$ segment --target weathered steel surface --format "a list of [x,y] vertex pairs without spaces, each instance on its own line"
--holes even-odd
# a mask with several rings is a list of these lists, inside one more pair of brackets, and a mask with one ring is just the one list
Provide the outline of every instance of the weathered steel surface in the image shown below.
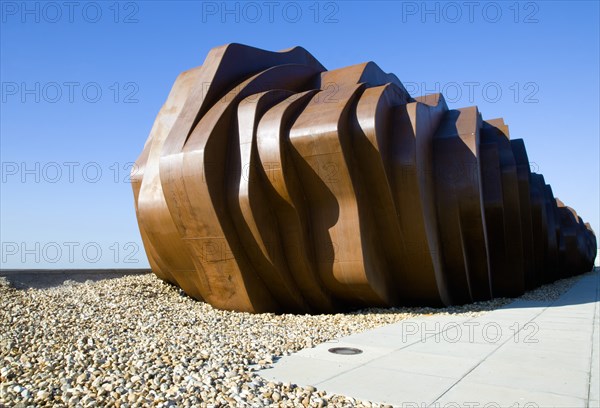
[[441,305],[459,304],[502,296],[516,296],[543,283],[591,270],[596,253],[596,236],[572,208],[555,199],[543,176],[531,172],[523,140],[511,140],[503,119],[484,120],[476,107],[449,110],[441,94],[412,98],[395,75],[387,74],[372,62],[329,71],[301,47],[274,53],[234,43],[211,50],[203,65],[180,74],[157,118],[132,174],[137,219],[152,271],[162,279],[180,286],[187,294],[219,308],[252,312],[330,312],[356,306]]

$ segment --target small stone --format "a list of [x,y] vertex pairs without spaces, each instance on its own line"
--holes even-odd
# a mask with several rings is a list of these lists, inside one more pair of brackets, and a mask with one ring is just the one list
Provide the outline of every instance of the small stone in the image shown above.
[[49,391],[41,390],[36,393],[36,398],[39,399],[43,400],[47,399],[50,395]]

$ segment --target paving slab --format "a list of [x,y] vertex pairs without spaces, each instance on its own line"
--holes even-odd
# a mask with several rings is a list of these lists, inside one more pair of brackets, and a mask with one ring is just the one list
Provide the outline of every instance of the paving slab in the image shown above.
[[[464,377],[475,383],[501,386],[507,388],[514,388],[519,390],[546,393],[550,393],[579,398],[583,400],[587,398],[589,373],[585,371],[579,371],[557,366],[550,361],[538,360],[536,366],[517,359],[510,360],[493,355]],[[461,388],[460,383],[454,387]]]
[[302,356],[292,355],[283,358],[276,363],[276,370],[270,370],[261,374],[265,379],[298,384],[315,386],[322,382],[335,377],[356,367],[358,365],[351,363],[342,363],[329,360],[320,360],[316,358],[309,358]]
[[438,376],[433,376],[377,367],[366,366],[346,372],[314,385],[319,389],[323,389],[331,393],[347,395],[349,384],[360,385],[352,393],[351,397],[389,404],[398,404],[398,395],[402,395],[402,403],[408,403],[417,406],[432,404],[442,393],[452,385],[454,379]]
[[[519,300],[477,317],[434,315],[416,318],[327,342],[282,358],[271,367],[258,373],[267,379],[314,386],[321,390],[354,398],[403,407],[464,407],[471,406],[556,407],[599,407],[600,394],[599,283],[599,272],[597,268],[594,273],[586,274],[556,301],[535,301]],[[354,355],[338,355],[328,351],[334,347],[350,347],[360,349],[362,353]]]
[[[388,354],[382,358],[378,358],[371,361],[364,366],[368,367],[388,369],[392,366],[396,371],[451,378],[462,377],[475,368],[480,360],[476,357],[457,357],[450,355],[436,355],[425,352],[421,352],[409,351],[409,349],[403,349]],[[434,360],[435,364],[429,363]]]
[[436,401],[434,406],[442,408],[485,407],[543,408],[556,407],[586,407],[586,400],[579,398],[544,392],[539,392],[528,390],[524,390],[512,387],[505,387],[478,383],[467,380],[462,380],[459,387],[454,387]]

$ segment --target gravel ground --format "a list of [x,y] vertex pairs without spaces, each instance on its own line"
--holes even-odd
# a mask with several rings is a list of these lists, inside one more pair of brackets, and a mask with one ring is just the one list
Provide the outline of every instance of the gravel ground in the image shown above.
[[[513,300],[502,299],[443,309],[418,308],[368,309],[352,313],[327,315],[253,314],[221,311],[186,296],[177,288],[148,274],[80,283],[68,281],[59,286],[45,289],[15,289],[0,277],[0,406],[106,406],[129,407],[156,406],[292,406],[378,406],[373,404],[323,392],[314,388],[265,381],[254,372],[273,363],[278,357],[319,343],[423,314],[465,314],[474,316],[496,308]],[[555,299],[577,281],[577,277],[559,281],[528,293],[523,297],[529,300]]]

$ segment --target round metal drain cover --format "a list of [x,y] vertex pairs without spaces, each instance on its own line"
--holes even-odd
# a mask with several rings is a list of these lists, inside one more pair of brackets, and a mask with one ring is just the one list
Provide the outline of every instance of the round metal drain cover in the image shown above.
[[337,347],[333,348],[330,348],[328,351],[335,354],[346,355],[352,355],[361,354],[363,351],[357,348],[345,347]]

